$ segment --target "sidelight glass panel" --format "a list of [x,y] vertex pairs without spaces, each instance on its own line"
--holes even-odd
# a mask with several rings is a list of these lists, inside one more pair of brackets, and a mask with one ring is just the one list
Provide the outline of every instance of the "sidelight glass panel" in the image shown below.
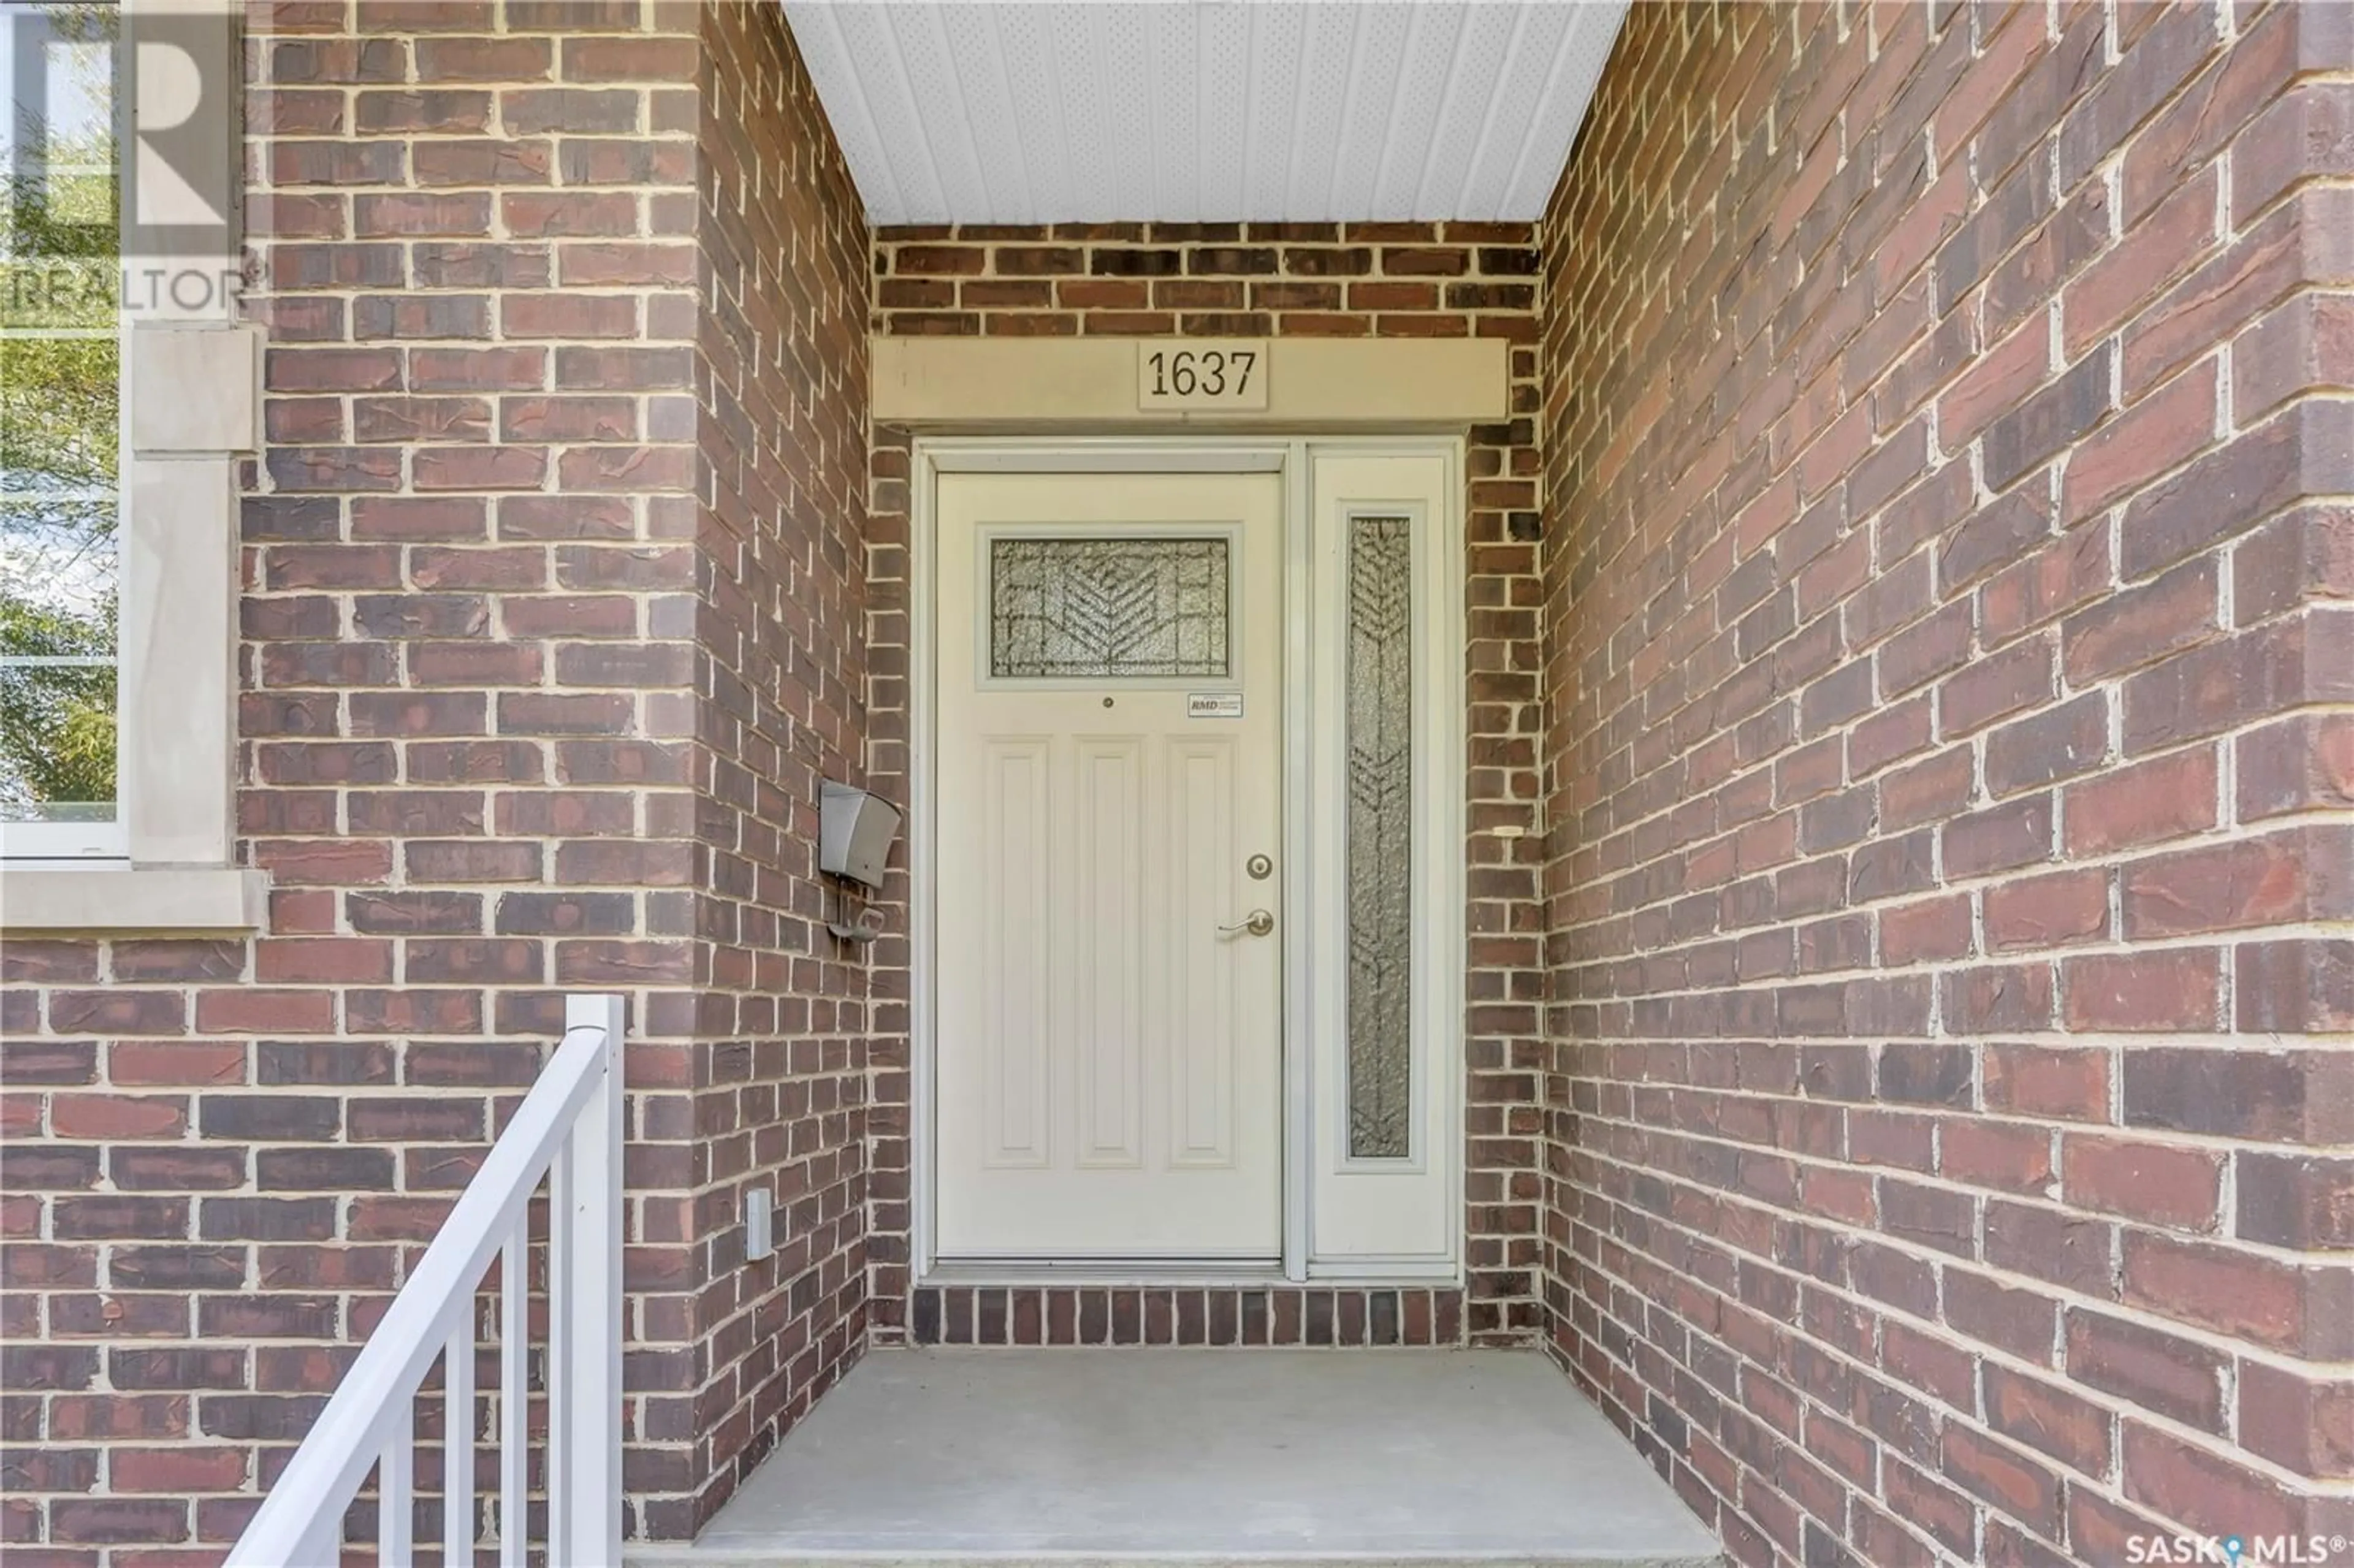
[[1225,677],[1230,674],[1228,540],[1223,537],[1100,536],[1079,538],[996,537],[990,542],[991,673],[1015,678]]
[[1348,535],[1345,680],[1347,800],[1347,1068],[1350,1156],[1363,1159],[1406,1158],[1412,1154],[1411,922],[1412,710],[1411,528],[1405,516],[1362,516],[1351,520]]

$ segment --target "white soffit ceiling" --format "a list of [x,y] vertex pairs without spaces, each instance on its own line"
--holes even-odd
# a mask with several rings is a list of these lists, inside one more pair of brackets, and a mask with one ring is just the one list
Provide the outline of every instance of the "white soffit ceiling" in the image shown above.
[[1092,0],[1082,4],[1025,0],[783,0],[789,21],[875,224],[1531,219],[1541,216],[1625,15],[1627,0]]

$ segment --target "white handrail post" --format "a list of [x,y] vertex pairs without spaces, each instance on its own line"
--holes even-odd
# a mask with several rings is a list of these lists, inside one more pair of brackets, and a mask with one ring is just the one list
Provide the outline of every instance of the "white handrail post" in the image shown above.
[[388,1409],[385,1424],[387,1433],[378,1468],[378,1560],[384,1568],[414,1568],[414,1396],[404,1394]]
[[552,1166],[550,1192],[549,1561],[571,1568],[620,1568],[621,1499],[620,1455],[622,1291],[623,1005],[620,995],[606,994],[567,998],[567,1029],[602,1028],[607,1041],[603,1081],[583,1106],[570,1136]]
[[461,1328],[451,1335],[444,1354],[444,1408],[443,1480],[444,1568],[472,1568],[476,1525],[474,1495],[475,1429],[474,1371],[476,1323],[471,1310]]
[[527,1568],[527,1474],[530,1453],[527,1375],[529,1345],[527,1217],[519,1217],[503,1246],[501,1267],[501,1355],[499,1423],[500,1451],[499,1568]]

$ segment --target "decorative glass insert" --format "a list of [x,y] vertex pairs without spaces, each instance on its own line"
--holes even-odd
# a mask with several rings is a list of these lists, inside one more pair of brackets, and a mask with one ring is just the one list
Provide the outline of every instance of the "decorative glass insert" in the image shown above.
[[1230,674],[1228,542],[1225,537],[1128,536],[1061,537],[998,537],[991,540],[990,666],[992,676],[1019,678],[1225,677]]
[[1347,620],[1344,665],[1347,782],[1347,1076],[1350,1156],[1367,1159],[1408,1158],[1412,1150],[1411,953],[1412,677],[1411,528],[1405,516],[1363,516],[1351,520],[1347,555]]
[[111,4],[7,5],[0,16],[0,76],[12,85],[11,113],[0,134],[0,821],[108,823],[116,819],[117,578],[120,233],[113,108],[120,19]]

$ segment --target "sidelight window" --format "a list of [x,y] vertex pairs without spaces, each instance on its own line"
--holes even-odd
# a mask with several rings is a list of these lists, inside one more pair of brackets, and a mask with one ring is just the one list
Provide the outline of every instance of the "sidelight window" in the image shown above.
[[1346,997],[1349,1151],[1352,1158],[1407,1158],[1412,1152],[1413,627],[1411,524],[1405,516],[1362,515],[1351,518],[1348,535],[1345,650],[1347,953]]

